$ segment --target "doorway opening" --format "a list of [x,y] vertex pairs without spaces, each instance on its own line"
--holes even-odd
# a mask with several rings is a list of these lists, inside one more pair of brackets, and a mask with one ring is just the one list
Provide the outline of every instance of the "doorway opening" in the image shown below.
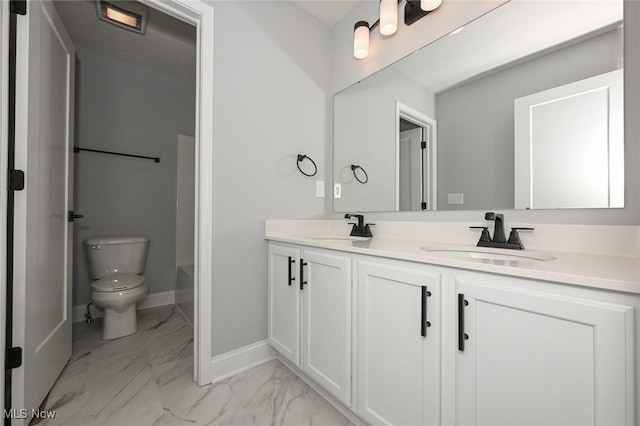
[[[54,5],[75,47],[75,107],[74,144],[76,152],[73,159],[73,210],[85,216],[74,223],[73,260],[73,315],[74,348],[78,337],[105,330],[115,321],[107,315],[105,303],[94,289],[95,278],[103,278],[91,268],[93,258],[107,250],[93,250],[87,242],[98,241],[103,237],[142,237],[150,240],[143,273],[148,291],[137,302],[138,338],[148,343],[145,329],[159,321],[181,330],[186,323],[194,325],[194,228],[195,204],[196,26],[141,3],[108,2],[119,10],[134,9],[144,11],[144,34],[139,34],[101,20],[95,2],[54,1]],[[192,353],[188,346],[194,339],[181,331],[155,351],[168,353],[175,344],[188,357]],[[74,324],[90,311],[96,323],[80,327]],[[153,157],[155,161],[137,157],[115,156],[107,153],[130,154]],[[185,283],[185,273],[191,276],[190,291],[177,285]]]
[[437,210],[437,121],[419,111],[396,101],[396,211],[430,211]]
[[[212,151],[212,124],[210,119],[200,120],[201,116],[212,117],[213,105],[212,88],[213,82],[211,81],[213,58],[213,8],[201,2],[174,0],[163,2],[152,0],[144,3],[196,27],[196,77],[195,81],[196,93],[194,103],[195,117],[194,121],[196,194],[194,233],[194,297],[196,301],[193,340],[195,345],[194,352],[193,378],[201,385],[211,382],[210,370],[211,354],[210,336],[211,266],[211,238],[212,202],[210,192],[212,177],[211,173]],[[59,296],[67,312],[62,315],[70,321],[72,318],[71,308],[72,298],[67,296]],[[29,302],[26,297],[19,301],[12,300],[16,311],[23,310]],[[18,91],[15,102],[27,103],[31,100]],[[28,331],[24,324],[15,324],[13,330]],[[55,19],[45,10],[42,15],[50,21]],[[42,2],[30,2],[27,7],[39,7]],[[73,139],[67,152],[73,157]],[[22,17],[18,17],[17,27],[20,28]],[[8,34],[3,30],[2,35],[4,41]],[[22,344],[30,339],[22,336]],[[20,372],[13,370],[13,377]],[[30,92],[39,92],[32,87]],[[25,55],[29,55],[30,49],[27,49]],[[6,99],[3,90],[3,104]],[[34,165],[24,169],[34,169]],[[19,408],[37,408],[23,406]],[[23,360],[28,361],[28,354]],[[18,76],[22,69],[18,68]],[[21,369],[25,370],[25,362]],[[11,404],[17,406],[15,400]],[[24,384],[17,389],[23,389]]]

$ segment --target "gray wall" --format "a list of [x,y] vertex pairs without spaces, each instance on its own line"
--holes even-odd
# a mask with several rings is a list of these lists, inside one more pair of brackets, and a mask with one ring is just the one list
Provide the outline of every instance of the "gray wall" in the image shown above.
[[74,266],[73,305],[88,304],[90,297],[90,281],[84,249],[82,243],[86,238],[98,236],[142,235],[150,237],[151,243],[144,274],[148,279],[151,293],[173,290],[175,279],[176,142],[178,134],[193,134],[195,115],[195,83],[165,75],[79,47],[76,51],[76,74],[75,145],[82,147],[161,157],[160,163],[146,160],[83,152],[75,154],[74,168],[75,210],[86,217],[76,222],[74,229]]
[[[375,2],[363,2],[357,6],[344,18],[333,27],[332,50],[332,85],[334,94],[383,68],[387,65],[463,25],[471,19],[497,6],[499,2],[485,1],[469,2],[443,2],[443,6],[435,13],[431,14],[409,27],[401,24],[397,33],[389,39],[380,40],[376,31],[372,33],[370,57],[361,61],[355,60],[352,55],[353,23],[361,19],[375,21],[377,7]],[[640,113],[640,73],[640,52],[634,42],[640,35],[640,2],[625,1],[625,146],[625,209],[583,209],[523,211],[505,210],[507,221],[522,223],[640,224],[640,142],[640,121],[636,119]],[[435,212],[404,212],[368,214],[366,218],[372,221],[383,220],[483,222],[483,211],[439,211]],[[328,217],[337,219],[343,215],[333,213],[328,199]],[[332,159],[331,145],[327,156],[328,162]]]
[[[336,141],[334,155],[334,181],[342,185],[342,198],[335,200],[335,209],[340,212],[360,210],[365,211],[396,211],[396,100],[435,119],[435,96],[417,82],[395,68],[388,68],[383,71],[335,96],[334,101],[335,118],[334,123],[334,137]],[[366,171],[369,179],[366,185],[357,182],[350,168],[351,164],[361,165]]]
[[[328,175],[324,155],[330,129],[328,119],[330,104],[330,31],[328,27],[293,3],[280,1],[234,2],[221,1],[213,3],[215,10],[214,91],[213,248],[212,317],[212,352],[213,356],[265,339],[267,335],[267,245],[264,239],[264,219],[319,218],[324,217],[324,198],[315,198],[315,180],[324,180]],[[309,155],[318,164],[318,176],[307,179],[297,171],[295,159],[297,153]]]
[[[438,94],[436,98],[436,112],[438,123],[438,207],[443,210],[514,209],[514,99],[618,69],[622,66],[622,29],[617,29],[543,56],[516,65]],[[464,193],[464,205],[447,205],[447,193]]]

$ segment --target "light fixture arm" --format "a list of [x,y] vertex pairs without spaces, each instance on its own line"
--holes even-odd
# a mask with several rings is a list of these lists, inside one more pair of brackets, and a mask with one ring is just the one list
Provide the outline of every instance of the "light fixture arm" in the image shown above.
[[[404,12],[404,22],[407,26],[411,25],[421,19],[421,18],[434,11],[436,9],[428,10],[423,10],[421,6],[421,0],[407,0],[405,5]],[[439,7],[439,5],[435,8]]]

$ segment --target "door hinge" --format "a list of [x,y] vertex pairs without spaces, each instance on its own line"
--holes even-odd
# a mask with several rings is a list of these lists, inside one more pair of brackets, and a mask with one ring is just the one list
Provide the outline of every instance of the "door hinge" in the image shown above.
[[27,11],[27,4],[26,0],[10,0],[10,13],[21,15],[26,15]]
[[22,347],[13,347],[8,349],[6,354],[5,367],[7,369],[14,369],[20,367],[22,364]]
[[421,149],[426,149],[427,147],[427,143],[426,141],[422,141],[421,144]]
[[15,170],[9,170],[9,191],[20,191],[24,189],[25,176],[22,170],[13,169]]

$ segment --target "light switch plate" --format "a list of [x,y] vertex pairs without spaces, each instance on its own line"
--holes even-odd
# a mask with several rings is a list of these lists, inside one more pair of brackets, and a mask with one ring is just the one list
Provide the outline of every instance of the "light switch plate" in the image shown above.
[[448,204],[451,205],[460,205],[464,204],[464,194],[462,193],[449,193],[448,196]]
[[316,197],[321,198],[325,197],[325,188],[324,181],[316,181]]

